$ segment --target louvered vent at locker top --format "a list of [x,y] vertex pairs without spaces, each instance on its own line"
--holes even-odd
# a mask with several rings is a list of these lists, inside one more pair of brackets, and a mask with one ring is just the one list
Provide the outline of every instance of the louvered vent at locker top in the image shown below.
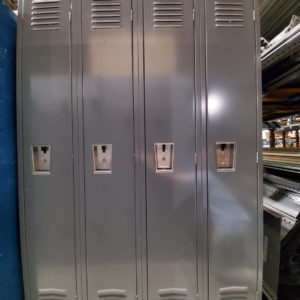
[[156,28],[170,28],[183,27],[183,19],[184,15],[183,14],[184,10],[183,5],[183,1],[170,1],[162,0],[160,1],[153,1],[153,27]]
[[61,0],[33,0],[31,8],[31,26],[32,30],[57,30],[61,29],[60,25],[61,4]]
[[121,26],[121,5],[120,0],[93,0],[91,4],[91,28],[94,29],[107,29],[120,28]]
[[230,0],[217,0],[219,1],[215,1],[215,26],[218,27],[244,27],[244,21],[245,23],[244,14],[244,6],[242,1]]

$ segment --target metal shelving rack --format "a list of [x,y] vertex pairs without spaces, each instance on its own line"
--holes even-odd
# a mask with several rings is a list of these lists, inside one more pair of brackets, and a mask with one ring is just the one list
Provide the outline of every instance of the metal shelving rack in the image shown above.
[[[260,0],[261,26],[261,34],[267,47],[262,50],[263,90],[263,116],[267,129],[269,125],[271,139],[270,143],[271,149],[263,149],[263,162],[265,170],[264,179],[264,279],[263,288],[266,298],[270,300],[283,300],[298,299],[286,293],[286,286],[291,291],[300,284],[300,272],[297,273],[297,261],[300,267],[299,251],[300,240],[296,237],[300,235],[300,183],[297,179],[300,172],[299,128],[294,126],[287,126],[276,129],[270,121],[300,113],[300,0]],[[297,131],[296,138],[296,148],[285,148],[286,131]],[[282,132],[283,148],[275,148],[275,134],[278,130]]]

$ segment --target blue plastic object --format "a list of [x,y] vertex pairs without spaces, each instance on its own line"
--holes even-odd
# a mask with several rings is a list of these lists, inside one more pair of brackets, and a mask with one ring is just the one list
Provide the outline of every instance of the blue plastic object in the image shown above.
[[15,14],[0,0],[0,300],[19,300],[23,299],[20,257],[18,210],[17,191],[17,173],[16,150],[16,52],[16,24],[17,18]]

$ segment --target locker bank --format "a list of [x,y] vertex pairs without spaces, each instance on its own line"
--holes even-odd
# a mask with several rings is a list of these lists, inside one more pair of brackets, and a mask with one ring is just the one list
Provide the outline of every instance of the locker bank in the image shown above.
[[260,145],[261,121],[258,23],[256,2],[248,0],[31,0],[19,3],[18,66],[18,132],[20,211],[23,269],[26,300],[120,300],[175,300],[260,299],[262,280],[262,225]]

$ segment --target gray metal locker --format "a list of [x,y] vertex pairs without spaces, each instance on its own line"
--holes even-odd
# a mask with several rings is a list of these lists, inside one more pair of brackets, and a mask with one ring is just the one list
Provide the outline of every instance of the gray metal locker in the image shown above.
[[262,249],[260,162],[260,93],[258,25],[254,18],[257,8],[254,0],[246,0],[32,0],[20,2],[19,38],[18,109],[20,180],[20,194],[22,249],[26,300],[66,299],[97,300],[174,300],[260,299],[261,295]]
[[[144,20],[145,74],[145,129],[146,151],[146,188],[147,210],[147,245],[148,277],[148,299],[163,299],[167,297],[179,297],[183,299],[196,299],[197,289],[197,248],[196,225],[196,177],[195,154],[195,109],[194,86],[194,42],[193,1],[146,1],[145,5]],[[170,165],[160,167],[159,155],[168,160],[170,155]]]
[[19,143],[21,159],[19,165],[20,180],[21,216],[21,226],[23,226],[23,269],[27,294],[27,299],[74,299],[76,293],[75,270],[75,252],[74,245],[75,241],[74,220],[72,138],[72,109],[71,96],[70,33],[69,12],[70,2],[65,0],[41,1],[34,0],[21,3],[19,25],[22,29],[22,36],[18,43],[21,48],[19,70],[19,92],[21,93],[19,101]]
[[[237,297],[254,300],[256,296],[258,277],[258,227],[259,192],[258,179],[258,149],[262,146],[257,138],[258,130],[257,102],[255,100],[257,96],[257,76],[255,48],[256,42],[255,29],[253,19],[253,3],[249,1],[235,1],[220,0],[216,1],[208,1],[206,9],[207,51],[207,107],[208,191],[208,234],[209,268],[209,293],[211,300],[220,297]],[[235,162],[232,170],[219,170],[216,155],[218,148],[217,142],[229,142],[235,147]],[[239,15],[234,22],[228,22],[222,21],[235,13]]]
[[[134,299],[136,294],[135,212],[134,160],[133,106],[132,43],[131,0],[93,0],[83,2],[83,9],[82,13],[83,23],[82,55],[83,59],[83,100],[84,110],[83,115],[84,137],[86,227],[87,275],[88,295],[89,299],[102,299],[124,297],[128,299]],[[107,163],[102,165],[103,159]]]

